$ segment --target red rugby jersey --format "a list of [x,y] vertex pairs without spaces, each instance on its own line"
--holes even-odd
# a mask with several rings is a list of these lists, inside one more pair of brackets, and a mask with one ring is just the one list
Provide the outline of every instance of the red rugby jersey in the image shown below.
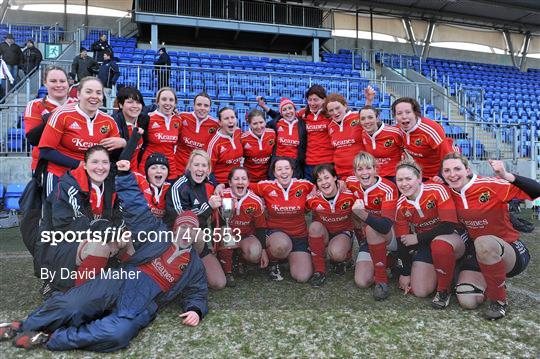
[[395,218],[395,213],[398,196],[398,191],[396,185],[392,182],[382,177],[378,177],[376,182],[371,186],[369,188],[363,189],[359,181],[354,175],[346,179],[347,188],[358,198],[363,200],[366,209],[370,214],[388,218],[392,220]]
[[[57,109],[52,113],[44,130],[39,144],[39,148],[50,148],[58,150],[61,153],[77,160],[83,161],[86,150],[91,147],[100,143],[101,140],[111,137],[119,137],[119,131],[113,118],[98,110],[93,120],[75,104],[69,104]],[[59,177],[70,169],[49,161],[47,171]]]
[[164,183],[161,188],[156,187],[148,182],[145,176],[137,172],[134,172],[137,183],[146,200],[151,211],[157,218],[163,218],[165,213],[166,205],[166,194],[169,189],[171,184],[167,182]]
[[219,129],[211,140],[208,145],[207,151],[211,159],[212,166],[212,170],[218,183],[227,183],[229,173],[234,167],[241,166],[243,159],[243,150],[241,142],[241,130],[237,128],[234,132],[232,137],[225,135]]
[[363,131],[362,136],[362,140],[365,151],[373,155],[377,161],[378,168],[377,169],[379,175],[384,177],[395,176],[396,172],[396,167],[401,159],[403,152],[403,140],[402,133],[398,128],[382,123],[378,130],[373,133],[373,135],[369,135],[366,131]]
[[397,237],[410,233],[409,226],[410,223],[414,228],[416,233],[423,233],[431,230],[441,222],[447,222],[458,223],[456,210],[454,202],[445,186],[430,182],[421,184],[421,189],[417,198],[413,201],[402,195],[398,198],[396,214],[396,223],[395,228]]
[[331,121],[331,118],[325,116],[321,110],[316,114],[310,113],[306,116],[304,108],[297,113],[298,118],[302,118],[306,125],[307,135],[306,164],[309,165],[314,165],[326,163],[332,163],[333,159],[334,148],[331,143],[330,136],[328,132],[328,127]]
[[182,112],[180,116],[182,120],[182,133],[178,140],[176,151],[176,164],[179,175],[183,175],[191,152],[195,149],[199,149],[204,150],[219,128],[219,121],[209,116],[199,122],[194,113]]
[[[257,228],[267,228],[264,210],[264,205],[262,199],[250,190],[248,190],[244,196],[236,201],[235,206],[235,213],[229,223],[232,228],[238,228],[243,239],[244,238],[250,235],[255,235]],[[230,188],[228,188],[223,191],[222,198],[234,198]]]
[[[42,116],[48,113],[52,112],[57,108],[63,105],[52,99],[47,96],[47,97],[41,99],[37,99],[33,100],[28,103],[24,113],[24,120],[25,134],[28,134],[29,130],[30,131],[43,123]],[[32,160],[31,169],[35,171],[39,157],[39,150],[38,146],[33,146],[32,151]],[[78,99],[68,98],[65,104],[76,103]]]
[[307,227],[305,219],[306,201],[308,195],[312,192],[314,185],[310,182],[305,180],[293,178],[291,183],[288,188],[284,189],[276,180],[272,181],[262,181],[256,184],[249,185],[256,194],[263,198],[267,212],[267,224],[268,228],[282,231],[291,237],[307,237]]
[[352,231],[354,226],[352,219],[352,207],[356,199],[353,193],[349,191],[338,192],[335,198],[331,200],[326,199],[320,191],[317,191],[317,193],[308,197],[307,202],[307,208],[313,212],[313,220],[323,224],[330,234],[336,234],[343,231]]
[[492,177],[483,177],[474,175],[469,183],[459,192],[449,190],[454,200],[459,221],[466,227],[470,237],[475,239],[483,235],[494,235],[509,243],[511,243],[519,239],[519,234],[513,227],[511,223],[508,208],[508,202],[514,198],[532,200],[529,196],[517,187],[503,179]]
[[404,140],[404,147],[406,152],[411,155],[414,159],[422,168],[423,176],[429,178],[438,175],[442,159],[449,153],[454,153],[451,141],[447,141],[442,126],[435,122],[427,118],[419,118],[415,126],[407,132],[402,131]]
[[179,281],[185,269],[189,263],[192,255],[190,253],[191,247],[184,249],[178,248],[175,243],[171,243],[170,247],[160,256],[149,262],[139,265],[138,268],[152,278],[160,287],[165,292],[172,288],[175,283]]
[[169,162],[169,172],[168,179],[173,179],[179,176],[176,165],[175,148],[182,131],[181,118],[174,114],[170,117],[168,117],[157,111],[149,113],[149,119],[147,133],[148,143],[140,162],[139,167],[139,172],[144,173],[146,160],[152,153],[159,152],[166,156]]
[[345,116],[341,123],[332,120],[328,127],[328,131],[334,151],[333,160],[336,172],[339,178],[344,179],[353,175],[353,159],[358,153],[364,149],[364,145],[362,143],[362,137],[363,129],[360,124],[358,112],[354,112],[349,111]]
[[[104,184],[100,188],[96,185],[90,183],[88,176],[85,169],[82,164],[77,168],[70,171],[70,172],[73,177],[77,182],[82,192],[89,193],[90,208],[92,209],[93,219],[98,219],[102,217],[104,208],[104,200],[103,196],[104,192]],[[113,193],[112,197],[112,203],[114,203],[116,199],[116,193]]]
[[298,131],[298,120],[296,119],[291,122],[289,122],[282,118],[276,124],[276,150],[275,155],[280,157],[284,157],[297,158],[298,154],[298,148],[300,145],[300,139]]
[[260,138],[257,136],[249,129],[242,134],[241,141],[243,149],[244,159],[244,165],[249,175],[250,181],[256,182],[267,179],[267,177],[270,160],[276,140],[276,135],[274,130],[267,128]]

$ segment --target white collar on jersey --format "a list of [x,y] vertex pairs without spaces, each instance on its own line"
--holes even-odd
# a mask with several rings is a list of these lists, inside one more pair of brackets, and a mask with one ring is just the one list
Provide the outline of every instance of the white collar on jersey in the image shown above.
[[408,131],[403,131],[408,134],[413,132],[420,126],[422,121],[421,122],[421,117],[417,117],[417,121],[415,125]]
[[385,123],[383,122],[381,122],[381,126],[371,135],[367,135],[373,139],[374,139],[378,136],[377,135],[381,133],[385,127]]
[[81,109],[80,108],[79,104],[77,103],[74,107],[78,114],[80,114],[86,121],[86,123],[89,135],[92,136],[94,135],[94,131],[93,120],[95,120],[100,112],[98,108],[95,115],[92,118]]
[[67,103],[68,99],[66,96],[66,98],[64,102],[65,103],[61,103],[53,99],[47,95],[45,99],[45,101],[46,101],[56,106],[57,107],[59,107]]
[[420,200],[423,194],[424,190],[424,185],[425,184],[421,183],[420,188],[420,190],[418,194],[414,200],[409,200],[405,195],[404,197],[407,203],[408,203],[414,206],[418,213],[420,217],[424,218],[424,214],[421,208],[420,204]]

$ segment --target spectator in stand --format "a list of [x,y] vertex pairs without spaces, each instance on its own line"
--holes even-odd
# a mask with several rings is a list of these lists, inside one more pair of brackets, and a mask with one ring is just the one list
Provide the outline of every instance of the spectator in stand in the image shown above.
[[112,53],[113,53],[113,49],[110,45],[107,40],[107,35],[105,34],[101,34],[98,40],[97,40],[92,44],[91,48],[94,54],[93,53],[94,60],[98,62],[98,63],[102,63],[104,60],[104,55],[107,50],[108,50]]
[[1,57],[0,59],[0,99],[4,97],[6,92],[7,86],[6,84],[8,80],[12,85],[14,83],[14,79],[8,68],[6,63],[5,62]]
[[77,99],[77,93],[79,84],[80,83],[76,82],[76,74],[72,72],[71,71],[68,75],[68,83],[70,87],[69,88],[68,93],[68,97]]
[[165,47],[163,47],[158,50],[159,57],[154,63],[158,81],[158,90],[164,87],[169,87],[169,80],[171,61]]
[[42,54],[38,48],[34,44],[33,40],[29,39],[26,43],[26,47],[22,54],[23,55],[22,60],[22,69],[25,75],[29,74],[33,70],[41,64],[42,58]]
[[112,88],[116,85],[116,82],[120,76],[120,71],[115,58],[110,50],[105,50],[103,56],[103,62],[100,67],[98,77],[102,83],[104,87],[104,107],[106,105],[111,96],[112,92]]
[[0,57],[2,57],[5,62],[7,66],[9,71],[14,79],[13,85],[16,85],[17,81],[19,66],[22,62],[23,57],[21,49],[15,42],[14,38],[12,34],[7,34],[4,42],[0,46]]
[[93,76],[99,72],[99,65],[93,59],[88,56],[87,49],[81,46],[80,51],[80,55],[76,56],[73,61],[72,66],[72,73],[77,74],[77,81],[79,82],[85,77],[89,76]]

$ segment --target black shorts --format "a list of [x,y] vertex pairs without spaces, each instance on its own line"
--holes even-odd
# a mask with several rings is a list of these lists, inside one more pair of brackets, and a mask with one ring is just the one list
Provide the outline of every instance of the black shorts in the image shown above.
[[[511,271],[506,274],[506,277],[509,278],[513,277],[519,274],[524,271],[527,267],[530,260],[530,254],[527,248],[524,243],[519,240],[517,240],[510,244],[514,251],[516,255],[516,261],[514,266]],[[469,270],[474,271],[481,272],[476,256],[475,248],[473,241],[468,241],[463,259],[461,265],[461,270]]]
[[353,238],[353,232],[349,230],[344,230],[342,231],[333,233],[329,233],[329,238],[330,240],[336,236],[339,235],[345,235],[351,239]]
[[276,229],[267,229],[266,232],[266,237],[268,238],[271,234],[279,232],[282,233],[286,234],[291,239],[292,243],[292,248],[291,252],[303,252],[310,253],[309,249],[308,248],[308,242],[307,237],[292,237],[288,235],[284,232],[280,230]]

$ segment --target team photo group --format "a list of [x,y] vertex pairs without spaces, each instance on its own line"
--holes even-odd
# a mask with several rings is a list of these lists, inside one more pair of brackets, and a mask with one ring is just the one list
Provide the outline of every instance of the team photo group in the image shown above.
[[248,128],[242,132],[236,110],[226,106],[211,115],[212,99],[205,92],[194,96],[191,112],[180,112],[175,89],[160,87],[153,104],[146,104],[140,91],[133,87],[120,88],[114,101],[115,112],[110,116],[102,110],[105,89],[98,78],[82,78],[72,98],[66,72],[60,67],[46,67],[42,78],[49,95],[29,102],[24,113],[25,136],[32,145],[32,178],[22,199],[21,237],[33,258],[35,276],[42,280],[43,303],[26,317],[0,325],[0,340],[11,340],[16,347],[56,350],[82,349],[109,353],[122,348],[155,318],[160,308],[177,297],[181,298],[180,321],[187,326],[197,326],[209,313],[208,292],[236,286],[256,266],[273,281],[289,280],[318,290],[329,278],[328,273],[344,274],[353,270],[355,286],[371,291],[376,302],[389,297],[391,275],[401,290],[417,297],[430,297],[433,309],[447,309],[454,294],[460,307],[473,310],[486,301],[483,315],[492,321],[506,316],[509,308],[505,280],[525,271],[531,256],[511,223],[507,203],[514,199],[531,200],[540,196],[539,182],[507,171],[501,160],[488,160],[494,175],[485,177],[475,174],[469,160],[458,151],[439,123],[422,116],[418,101],[404,96],[391,103],[392,125],[382,122],[374,102],[376,93],[369,85],[364,91],[365,106],[353,112],[343,94],[329,93],[317,83],[305,90],[305,106],[283,97],[279,104],[268,104],[262,96],[245,118]]

